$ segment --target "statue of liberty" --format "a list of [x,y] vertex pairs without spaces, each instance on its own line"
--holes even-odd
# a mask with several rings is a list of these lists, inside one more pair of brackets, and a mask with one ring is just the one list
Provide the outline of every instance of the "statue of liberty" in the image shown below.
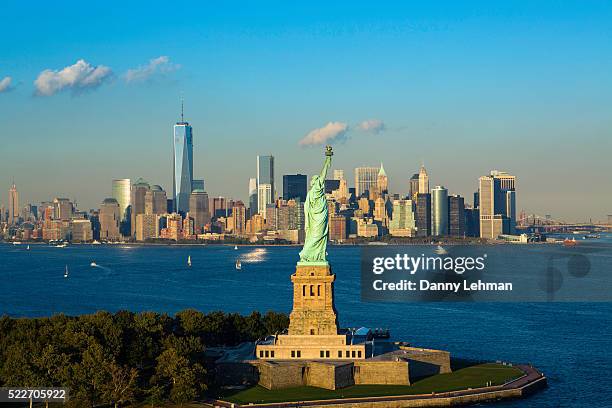
[[325,181],[329,167],[331,166],[331,158],[333,154],[331,146],[326,146],[326,150],[325,154],[326,158],[320,174],[312,177],[310,190],[308,191],[304,207],[305,217],[305,242],[302,250],[300,253],[300,262],[307,263],[326,263],[326,249],[329,229],[328,224],[328,207],[325,195]]

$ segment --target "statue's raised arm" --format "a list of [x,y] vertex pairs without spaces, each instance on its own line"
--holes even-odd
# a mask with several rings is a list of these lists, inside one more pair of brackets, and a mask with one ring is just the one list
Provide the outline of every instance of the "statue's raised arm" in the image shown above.
[[331,146],[327,146],[325,154],[326,158],[320,174],[312,176],[311,185],[304,204],[305,220],[305,242],[302,250],[300,253],[300,262],[313,263],[326,262],[326,248],[328,236],[328,210],[327,201],[325,195],[325,180],[329,169],[331,165],[331,158],[333,154]]

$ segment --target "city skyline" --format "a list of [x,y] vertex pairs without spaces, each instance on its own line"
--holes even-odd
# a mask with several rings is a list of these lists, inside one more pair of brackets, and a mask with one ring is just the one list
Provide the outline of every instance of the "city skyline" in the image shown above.
[[[172,158],[169,148],[172,124],[180,119],[180,94],[185,98],[185,114],[194,130],[193,175],[205,179],[209,196],[224,195],[248,202],[246,183],[253,174],[254,155],[275,155],[277,187],[283,174],[316,174],[309,158],[327,141],[337,145],[334,167],[344,170],[351,186],[354,167],[385,165],[391,192],[408,193],[409,179],[424,161],[432,186],[441,185],[469,200],[481,176],[493,169],[507,170],[518,178],[521,192],[516,209],[569,221],[604,220],[612,207],[612,193],[605,187],[612,172],[610,126],[609,72],[612,66],[609,37],[611,6],[592,2],[543,3],[518,5],[478,3],[469,7],[449,3],[382,6],[359,4],[311,9],[303,5],[245,5],[238,13],[218,5],[184,5],[192,18],[182,19],[183,10],[140,10],[117,15],[103,8],[84,16],[77,6],[67,13],[40,5],[46,11],[34,17],[24,5],[6,4],[6,13],[23,17],[0,26],[0,133],[3,155],[0,167],[0,203],[8,206],[8,190],[14,177],[22,203],[44,201],[56,196],[76,199],[81,208],[97,208],[105,197],[111,197],[109,179],[143,178],[172,194]],[[24,21],[32,30],[19,30]]]

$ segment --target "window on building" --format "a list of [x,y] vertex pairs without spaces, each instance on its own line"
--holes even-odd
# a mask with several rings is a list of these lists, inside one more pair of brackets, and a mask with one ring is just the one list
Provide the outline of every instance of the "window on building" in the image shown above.
[[274,350],[270,351],[270,357],[273,358],[274,358],[274,351],[272,351]]
[[321,296],[321,285],[318,285],[317,288],[317,296]]
[[303,285],[303,296],[306,296],[306,285]]
[[360,358],[361,358],[361,354],[362,354],[360,350],[358,350],[357,353],[357,357]]
[[322,349],[320,352],[320,358],[324,358],[324,352]]
[[338,358],[342,358],[342,351],[340,350],[338,350]]
[[315,333],[315,329],[310,329],[310,335],[314,335]]
[[314,285],[310,285],[310,296],[314,296],[315,295],[314,292]]
[[326,358],[329,358],[330,356],[330,352],[328,349],[326,352]]
[[264,356],[264,351],[262,350],[260,350],[260,358],[263,358]]
[[295,358],[295,352],[293,349],[291,352],[291,357],[294,358]]
[[301,352],[299,349],[297,352],[297,357],[300,358],[301,356]]
[[345,355],[346,358],[350,357],[349,350],[346,350]]
[[355,358],[356,357],[355,353],[356,355],[355,350],[353,350],[351,354],[352,354],[352,358]]
[[269,356],[269,352],[267,349],[265,352],[265,357],[268,358]]

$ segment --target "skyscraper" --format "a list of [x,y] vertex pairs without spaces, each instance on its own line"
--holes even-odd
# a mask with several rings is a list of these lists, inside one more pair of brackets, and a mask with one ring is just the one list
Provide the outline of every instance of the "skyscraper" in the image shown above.
[[355,176],[355,189],[357,199],[361,196],[366,194],[369,198],[370,194],[375,194],[377,183],[378,174],[380,169],[376,167],[357,167],[354,172]]
[[[275,198],[274,168],[274,157],[271,155],[258,155],[256,164],[257,168],[257,183],[258,187],[263,184],[267,184],[270,185],[271,197],[271,203]],[[261,214],[262,209],[259,207],[259,211]],[[263,210],[265,211],[265,207]]]
[[167,196],[165,191],[158,185],[153,185],[145,194],[145,214],[152,215],[163,214],[167,212]]
[[431,194],[427,193],[428,194],[417,193],[416,214],[416,218],[417,236],[422,237],[426,237],[431,235]]
[[449,235],[463,237],[466,233],[466,228],[465,209],[464,198],[458,195],[453,195],[448,197],[449,205],[448,203],[449,211]]
[[184,119],[183,112],[181,112],[181,120],[174,125],[173,146],[173,199],[174,211],[179,213],[186,214],[189,210],[189,198],[192,191],[193,173],[193,150],[192,127]]
[[135,235],[136,227],[136,217],[141,214],[145,214],[145,210],[146,194],[150,189],[150,185],[146,181],[139,177],[134,185],[131,186],[131,224],[130,222],[131,228],[130,235],[133,236]]
[[267,206],[273,204],[273,197],[272,193],[273,189],[272,185],[267,183],[259,183],[258,186],[258,213],[266,219],[267,217],[266,212]]
[[480,236],[484,238],[495,239],[500,235],[514,233],[516,222],[516,206],[515,177],[505,172],[494,170],[487,176],[483,176],[479,178],[479,194],[480,222]]
[[409,182],[409,195],[410,199],[416,201],[416,197],[419,192],[419,174],[415,173],[411,178]]
[[119,230],[120,218],[120,206],[116,199],[112,198],[106,198],[103,202],[100,208],[99,218],[100,224],[100,239],[105,240],[112,240],[110,241],[118,240],[120,236]]
[[431,192],[432,208],[431,212],[432,218],[432,236],[443,236],[448,235],[448,220],[449,216],[448,201],[448,190],[442,186],[436,186]]
[[55,218],[59,220],[65,221],[70,220],[72,216],[74,211],[74,207],[72,203],[69,199],[65,198],[54,198],[53,202],[55,210]]
[[300,174],[294,174],[290,175],[283,175],[283,199],[288,200],[292,199],[299,198],[301,202],[305,202],[306,198],[307,190],[307,176]]
[[257,178],[250,178],[249,181],[249,218],[258,212],[258,199]]
[[400,236],[409,237],[413,236],[416,226],[416,221],[414,215],[412,200],[394,200],[393,203],[392,218],[389,224],[389,233],[394,236]]
[[377,187],[376,185],[377,196],[382,196],[388,193],[388,178],[385,171],[382,162],[377,176]]
[[129,209],[131,202],[131,180],[126,178],[127,179],[116,179],[112,180],[112,198],[114,198],[119,205],[120,221],[120,226],[121,234],[125,236],[129,235],[131,231],[130,222],[131,222],[130,209]]
[[429,189],[429,180],[427,172],[423,164],[420,169],[418,178],[419,182],[419,188],[418,192],[421,194],[426,194],[430,192]]
[[9,191],[8,217],[8,225],[12,225],[17,223],[19,219],[19,196],[16,187],[14,181]]
[[200,189],[192,190],[190,197],[189,209],[190,207],[189,213],[190,217],[192,217],[194,221],[194,230],[196,234],[202,233],[203,227],[210,222],[211,218],[209,207],[209,199],[208,194],[204,191]]

